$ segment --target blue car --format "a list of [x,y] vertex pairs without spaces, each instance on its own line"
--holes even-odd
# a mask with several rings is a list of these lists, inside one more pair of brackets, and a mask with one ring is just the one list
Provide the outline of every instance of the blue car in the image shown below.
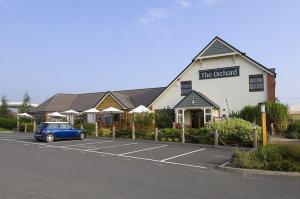
[[62,139],[70,139],[74,138],[84,140],[86,131],[83,129],[78,129],[74,127],[70,124],[66,122],[45,122],[40,124],[34,136],[37,141],[45,141],[49,143],[55,141],[53,140]]

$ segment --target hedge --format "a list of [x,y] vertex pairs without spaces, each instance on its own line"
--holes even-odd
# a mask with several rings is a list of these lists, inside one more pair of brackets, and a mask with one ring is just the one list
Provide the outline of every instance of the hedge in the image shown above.
[[15,128],[17,128],[17,121],[16,119],[12,119],[2,118],[0,116],[0,127],[7,129],[12,130]]

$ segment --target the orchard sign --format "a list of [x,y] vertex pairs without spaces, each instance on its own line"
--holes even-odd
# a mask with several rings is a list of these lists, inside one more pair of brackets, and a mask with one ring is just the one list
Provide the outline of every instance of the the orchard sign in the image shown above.
[[200,80],[207,79],[219,78],[232,77],[238,76],[240,75],[239,68],[241,67],[237,66],[232,66],[234,67],[217,68],[216,69],[202,70],[199,71],[199,78]]

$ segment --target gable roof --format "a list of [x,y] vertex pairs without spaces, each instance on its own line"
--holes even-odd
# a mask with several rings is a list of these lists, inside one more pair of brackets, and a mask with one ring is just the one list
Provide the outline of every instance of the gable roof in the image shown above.
[[213,107],[218,109],[219,107],[219,106],[203,94],[197,91],[193,90],[190,93],[182,99],[175,107],[176,108],[194,107]]
[[57,94],[48,99],[37,107],[31,110],[32,113],[59,112],[65,111],[71,109],[80,112],[96,107],[96,106],[105,96],[109,94],[113,96],[117,101],[121,103],[121,105],[127,109],[132,109],[140,105],[148,106],[150,102],[158,96],[164,89],[164,87],[160,87],[156,88],[152,88],[140,89],[129,90],[113,91],[92,93],[76,94]]
[[[180,78],[183,73],[191,67],[194,62],[198,59],[217,56],[222,55],[234,54],[238,54],[247,60],[248,60],[256,65],[266,72],[276,77],[276,74],[274,69],[270,69],[268,68],[256,61],[251,58],[244,53],[239,50],[222,39],[217,36],[211,40],[192,60],[173,80],[169,83],[161,93],[161,94],[156,97],[149,105],[150,107],[155,101],[155,100],[161,96],[176,80]],[[231,48],[232,52],[229,50]]]

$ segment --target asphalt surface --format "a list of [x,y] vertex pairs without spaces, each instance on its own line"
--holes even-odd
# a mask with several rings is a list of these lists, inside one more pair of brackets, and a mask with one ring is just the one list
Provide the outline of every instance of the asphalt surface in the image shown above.
[[116,141],[105,139],[95,139],[60,141],[48,144],[33,141],[32,136],[17,134],[0,134],[0,199],[49,199],[80,199],[85,198],[94,199],[119,199],[126,198],[130,199],[153,198],[176,199],[203,198],[207,199],[212,198],[241,198],[245,199],[262,198],[267,199],[300,198],[300,178],[296,177],[251,175],[251,173],[238,173],[219,170],[217,166],[229,160],[234,149],[230,148],[212,148],[207,146],[175,145],[160,143],[152,143],[136,142],[120,140]]

